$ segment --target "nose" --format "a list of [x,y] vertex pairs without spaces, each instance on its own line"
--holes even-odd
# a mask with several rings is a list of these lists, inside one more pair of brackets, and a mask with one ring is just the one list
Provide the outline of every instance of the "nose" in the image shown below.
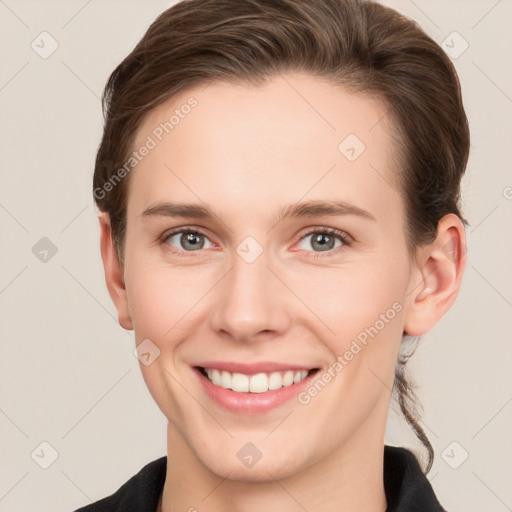
[[249,263],[236,254],[231,269],[217,286],[217,293],[213,313],[211,317],[211,327],[218,333],[224,336],[228,336],[237,341],[250,343],[279,336],[289,329],[291,321],[291,305],[286,304],[290,299],[290,294],[283,283],[277,276],[277,272],[268,266],[268,262],[263,253],[256,261]]

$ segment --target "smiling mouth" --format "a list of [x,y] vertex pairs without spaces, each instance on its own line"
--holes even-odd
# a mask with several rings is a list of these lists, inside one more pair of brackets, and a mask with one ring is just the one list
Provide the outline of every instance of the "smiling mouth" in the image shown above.
[[309,376],[317,372],[319,368],[314,368],[310,370],[290,370],[278,371],[267,373],[258,373],[250,375],[242,373],[231,372],[214,368],[196,367],[199,372],[216,386],[239,393],[264,393],[270,391],[292,386],[301,382]]

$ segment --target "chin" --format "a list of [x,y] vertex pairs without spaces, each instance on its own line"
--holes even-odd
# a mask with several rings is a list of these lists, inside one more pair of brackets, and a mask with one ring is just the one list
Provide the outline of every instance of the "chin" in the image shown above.
[[300,470],[299,467],[286,464],[281,460],[268,461],[264,462],[262,459],[252,467],[244,467],[239,461],[230,463],[226,461],[220,464],[206,465],[210,471],[223,478],[243,483],[268,483],[287,478],[294,475]]
[[[301,448],[290,446],[285,451],[270,447],[268,442],[266,448],[263,442],[259,443],[261,450],[250,442],[240,442],[233,439],[229,446],[223,446],[217,445],[219,449],[213,452],[204,450],[204,445],[200,451],[196,451],[196,456],[200,464],[219,477],[240,482],[271,482],[292,476],[301,471],[313,463],[312,459],[308,465],[306,454],[299,454]],[[229,452],[232,456],[226,456]]]

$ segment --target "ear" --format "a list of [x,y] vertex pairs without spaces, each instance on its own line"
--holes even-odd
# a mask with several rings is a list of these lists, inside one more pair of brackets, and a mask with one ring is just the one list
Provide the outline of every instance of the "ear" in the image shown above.
[[416,269],[411,274],[411,281],[404,327],[404,333],[413,336],[420,336],[430,331],[449,309],[455,300],[459,291],[466,262],[466,251],[464,226],[458,216],[451,213],[444,216],[438,223],[438,231],[435,241],[419,250]]
[[124,281],[124,270],[122,265],[117,257],[112,236],[109,214],[104,213],[99,216],[100,230],[100,242],[101,252],[104,268],[106,284],[110,295],[118,312],[118,320],[120,324],[125,330],[133,330],[133,325],[128,305],[126,289]]

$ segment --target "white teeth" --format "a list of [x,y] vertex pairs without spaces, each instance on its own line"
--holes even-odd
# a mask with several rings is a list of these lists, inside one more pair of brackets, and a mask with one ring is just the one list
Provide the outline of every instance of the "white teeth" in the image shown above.
[[287,371],[284,376],[283,379],[283,386],[288,386],[292,384],[294,380],[294,372],[292,371]]
[[264,373],[260,373],[251,376],[249,383],[249,391],[253,393],[260,393],[268,391],[268,376]]
[[269,390],[273,390],[281,388],[283,384],[281,374],[278,372],[275,372],[271,373],[268,379],[268,386]]
[[214,384],[219,385],[221,384],[221,375],[218,369],[213,369],[211,375],[211,379]]
[[289,370],[284,372],[260,373],[249,376],[241,373],[232,373],[215,369],[205,369],[207,376],[215,385],[238,392],[264,393],[268,391],[286,387],[299,382],[306,378],[308,374],[308,370],[295,371]]
[[233,391],[242,392],[249,392],[249,378],[247,375],[238,373],[233,373],[231,383]]
[[232,389],[232,377],[230,373],[226,371],[223,371],[222,373],[221,382],[221,386],[227,389]]

